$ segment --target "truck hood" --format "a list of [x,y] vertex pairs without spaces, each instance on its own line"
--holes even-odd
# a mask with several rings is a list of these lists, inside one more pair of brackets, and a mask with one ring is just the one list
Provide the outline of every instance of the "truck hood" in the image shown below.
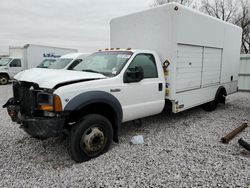
[[26,70],[21,72],[17,74],[14,78],[19,81],[23,81],[35,83],[39,85],[39,87],[44,88],[52,89],[59,86],[80,82],[98,79],[106,78],[104,75],[96,73],[84,72],[79,71],[63,70],[49,69],[35,68],[31,68],[33,69]]
[[0,66],[0,71],[2,71],[7,72],[5,71],[9,68],[6,66]]

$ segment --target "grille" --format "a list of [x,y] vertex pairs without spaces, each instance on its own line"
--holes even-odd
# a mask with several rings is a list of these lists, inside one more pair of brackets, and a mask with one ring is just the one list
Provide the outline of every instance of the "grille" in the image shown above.
[[20,105],[20,110],[21,114],[25,115],[26,116],[32,116],[33,113],[35,108],[35,90],[31,90],[31,87],[34,87],[35,89],[36,85],[35,84],[27,82],[17,82],[13,83],[13,94],[15,99]]

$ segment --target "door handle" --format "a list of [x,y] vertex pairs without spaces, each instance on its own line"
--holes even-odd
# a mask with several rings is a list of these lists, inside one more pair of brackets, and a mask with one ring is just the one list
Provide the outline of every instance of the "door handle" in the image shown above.
[[163,84],[161,83],[159,83],[158,88],[159,91],[162,91],[163,87]]

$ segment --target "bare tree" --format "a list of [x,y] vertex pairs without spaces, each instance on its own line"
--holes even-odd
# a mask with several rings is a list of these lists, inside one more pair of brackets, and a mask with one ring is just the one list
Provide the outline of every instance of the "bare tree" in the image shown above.
[[172,2],[176,2],[186,6],[190,6],[193,5],[194,0],[155,0],[152,6],[156,6],[161,5]]
[[241,27],[243,31],[242,38],[242,42],[241,53],[250,53],[250,22],[249,13],[248,0],[212,0],[214,1],[208,0],[202,0],[201,6],[201,10],[205,13],[210,15],[228,22],[230,22]]
[[237,0],[212,0],[214,1],[208,0],[202,0],[201,5],[201,11],[210,15],[228,22],[232,22],[238,11],[238,5],[239,1]]
[[237,25],[242,28],[243,31],[242,36],[242,41],[241,52],[244,53],[250,53],[250,12],[250,8],[247,0],[241,0],[240,5],[241,3],[241,9],[240,13],[236,16],[233,23]]

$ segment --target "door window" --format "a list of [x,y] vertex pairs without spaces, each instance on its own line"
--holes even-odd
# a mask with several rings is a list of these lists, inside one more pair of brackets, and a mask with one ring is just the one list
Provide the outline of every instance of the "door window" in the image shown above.
[[73,70],[73,68],[79,64],[79,63],[83,61],[82,59],[78,59],[74,61],[68,68],[68,70]]
[[10,63],[10,67],[21,67],[21,60],[19,59],[15,59]]
[[128,69],[134,69],[136,67],[142,67],[144,74],[144,78],[158,78],[158,74],[156,65],[154,57],[152,54],[138,54],[133,60],[129,66]]

